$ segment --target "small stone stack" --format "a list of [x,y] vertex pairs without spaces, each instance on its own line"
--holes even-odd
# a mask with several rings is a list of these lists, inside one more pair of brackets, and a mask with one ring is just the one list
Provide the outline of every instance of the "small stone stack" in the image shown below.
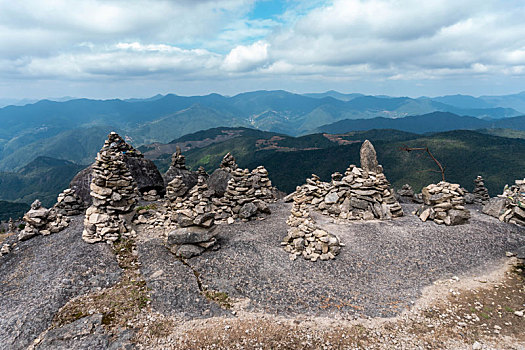
[[8,233],[15,233],[16,231],[16,227],[14,222],[12,218],[10,218],[8,222]]
[[212,210],[211,197],[204,177],[199,177],[197,184],[190,190],[189,195],[184,202],[179,202],[181,207],[174,212],[175,219],[181,228],[176,229],[168,233],[167,244],[171,251],[177,256],[184,258],[190,258],[194,256],[199,255],[207,249],[214,248],[218,248],[216,245],[215,218],[215,214]]
[[197,175],[206,179],[210,178],[209,177],[209,175],[206,171],[203,166],[199,166],[198,170],[197,171]]
[[175,208],[182,208],[184,197],[184,195],[189,191],[183,180],[182,176],[178,175],[170,182],[169,182],[166,188],[166,197],[168,201],[170,207]]
[[172,156],[172,161],[171,166],[175,168],[183,170],[187,170],[187,168],[185,164],[185,157],[181,152],[181,148],[178,146],[176,146],[176,151]]
[[85,208],[84,204],[82,200],[76,193],[74,189],[68,188],[58,195],[57,202],[53,208],[60,214],[67,216],[73,216],[82,214]]
[[56,210],[43,208],[39,200],[35,200],[31,205],[31,209],[24,215],[23,219],[26,223],[25,228],[19,233],[18,240],[27,240],[39,234],[47,235],[61,231],[69,225],[68,219],[61,214],[56,212]]
[[268,178],[268,173],[264,167],[259,167],[251,172],[247,169],[237,168],[231,171],[231,178],[228,183],[224,196],[221,200],[217,201],[219,214],[222,219],[222,212],[227,212],[232,219],[239,218],[247,220],[255,216],[259,213],[271,213],[266,203],[273,199],[271,182]]
[[482,176],[476,176],[478,177],[474,180],[475,186],[475,187],[472,193],[473,193],[474,197],[474,204],[484,205],[485,204],[489,201],[490,197],[487,189],[484,184],[484,180],[483,180]]
[[504,189],[503,194],[493,198],[483,207],[483,213],[496,217],[501,221],[525,226],[525,178],[522,180],[515,180],[515,184],[511,186],[506,185]]
[[86,242],[91,243],[103,241],[112,242],[123,236],[131,236],[133,232],[128,226],[134,214],[134,209],[137,199],[137,187],[123,158],[121,137],[112,131],[108,136],[103,147],[98,154],[93,169],[93,177],[90,187],[93,204],[87,209],[84,224],[83,238]]
[[239,167],[238,166],[234,157],[228,152],[223,158],[223,159],[220,165],[220,168],[231,172],[232,171],[237,169]]
[[413,203],[415,194],[412,187],[408,184],[404,184],[400,190],[397,190],[397,198],[399,202],[404,203]]
[[459,184],[452,184],[443,181],[437,184],[430,184],[422,189],[424,205],[418,209],[415,213],[423,221],[432,220],[437,224],[444,224],[448,226],[457,225],[467,223],[470,218],[470,212],[464,206],[464,193]]
[[339,254],[340,250],[343,245],[336,236],[318,228],[315,223],[314,219],[310,215],[307,203],[308,198],[305,194],[295,196],[291,214],[286,222],[290,227],[286,236],[281,243],[285,251],[290,253],[290,259],[293,260],[302,255],[304,259],[312,261],[333,259]]

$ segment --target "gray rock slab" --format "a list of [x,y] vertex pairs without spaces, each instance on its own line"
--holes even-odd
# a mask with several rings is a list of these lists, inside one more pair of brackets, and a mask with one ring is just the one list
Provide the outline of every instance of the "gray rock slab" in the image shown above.
[[0,347],[7,349],[24,349],[46,329],[50,326],[53,318],[57,311],[72,298],[95,291],[99,287],[104,288],[112,285],[118,280],[121,271],[109,246],[105,244],[86,244],[81,237],[83,216],[73,217],[69,227],[63,231],[46,236],[38,236],[26,241],[18,243],[11,253],[0,258]]
[[[221,242],[221,249],[192,258],[188,263],[200,274],[202,283],[212,289],[224,292],[234,298],[250,299],[249,310],[288,315],[306,314],[324,316],[360,314],[385,317],[399,314],[421,295],[421,290],[436,280],[481,271],[495,266],[505,258],[505,253],[523,245],[525,241],[525,228],[500,222],[475,210],[471,210],[472,217],[469,224],[451,227],[421,221],[411,214],[395,220],[383,221],[356,222],[338,225],[331,223],[330,219],[314,212],[314,216],[321,228],[339,237],[345,245],[335,260],[312,262],[299,258],[292,262],[279,244],[287,231],[286,221],[291,205],[278,203],[271,206],[273,214],[264,220],[218,226],[218,236]],[[404,212],[411,213],[417,205],[403,205]]]
[[[172,254],[165,245],[163,240],[158,238],[145,241],[139,241],[137,245],[141,267],[141,272],[147,283],[152,299],[152,305],[153,309],[167,315],[177,316],[186,319],[226,315],[231,313],[222,309],[215,303],[207,300],[201,293],[199,287],[196,276],[190,267],[184,264]],[[206,252],[199,258],[208,256],[208,252]]]

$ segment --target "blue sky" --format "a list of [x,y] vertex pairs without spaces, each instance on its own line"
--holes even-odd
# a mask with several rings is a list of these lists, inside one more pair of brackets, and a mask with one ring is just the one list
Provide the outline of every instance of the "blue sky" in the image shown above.
[[295,92],[317,92],[331,90],[400,96],[434,96],[448,94],[496,95],[525,91],[525,5],[524,1],[468,0],[302,0],[75,0],[20,0],[0,2],[0,98],[37,98],[67,96],[102,98],[146,97],[161,93],[191,95],[215,92],[228,95],[259,89],[283,89]]

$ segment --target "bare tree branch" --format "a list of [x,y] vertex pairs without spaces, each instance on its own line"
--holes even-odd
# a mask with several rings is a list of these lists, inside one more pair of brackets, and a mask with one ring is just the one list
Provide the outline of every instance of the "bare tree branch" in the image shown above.
[[404,147],[400,147],[400,150],[409,153],[412,151],[419,151],[426,152],[427,154],[436,164],[439,167],[440,171],[432,170],[428,170],[426,171],[440,172],[442,176],[442,181],[445,181],[445,169],[441,164],[433,155],[430,151],[428,147],[422,147],[416,148],[418,147],[412,147],[412,148],[405,145]]

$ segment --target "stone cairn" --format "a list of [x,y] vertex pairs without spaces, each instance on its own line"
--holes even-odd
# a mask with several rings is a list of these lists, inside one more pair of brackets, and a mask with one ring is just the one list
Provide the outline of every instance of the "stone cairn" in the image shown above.
[[16,228],[15,224],[12,218],[10,218],[8,222],[8,231],[6,232],[11,233],[15,233],[17,229]]
[[318,228],[314,220],[310,215],[308,207],[308,196],[305,194],[299,194],[293,198],[293,206],[289,217],[287,223],[290,227],[286,236],[281,243],[285,251],[290,253],[290,259],[293,260],[302,255],[304,259],[312,261],[334,259],[344,245],[340,242],[338,237]]
[[[216,245],[215,215],[213,211],[209,193],[205,178],[200,176],[197,183],[189,192],[189,196],[183,201],[176,201],[174,208],[173,215],[177,216],[171,220],[176,221],[180,227],[168,233],[167,238],[167,244],[171,251],[178,257],[187,258],[202,254],[205,250],[213,248],[218,249]],[[182,197],[176,197],[177,200]]]
[[363,169],[351,164],[343,175],[337,172],[332,175],[332,181],[328,183],[322,182],[316,174],[306,180],[306,184],[298,187],[295,193],[286,197],[285,200],[304,195],[306,203],[311,205],[326,215],[336,218],[351,220],[389,219],[402,216],[403,210],[395,197],[395,193],[382,171],[382,167],[377,163],[376,154],[372,144],[366,139],[361,148],[361,161]]
[[482,176],[476,176],[478,177],[474,180],[475,186],[475,187],[472,193],[474,196],[473,202],[476,204],[484,205],[485,204],[489,201],[490,197],[487,189],[484,184],[484,180],[483,180]]
[[414,214],[418,216],[422,221],[432,220],[437,224],[444,224],[448,226],[457,225],[467,223],[470,218],[470,212],[464,206],[464,193],[459,184],[452,184],[443,181],[436,184],[430,184],[422,189],[422,193],[424,204]]
[[57,212],[63,215],[68,216],[73,216],[82,214],[85,209],[85,206],[82,200],[76,193],[75,189],[68,188],[58,195],[57,202],[53,207]]
[[55,209],[47,209],[42,206],[40,200],[35,200],[31,205],[31,209],[24,215],[23,219],[25,222],[25,228],[19,233],[18,240],[27,240],[39,234],[46,235],[60,231],[69,226],[69,220],[61,214],[57,213]]
[[221,160],[220,168],[224,169],[228,171],[232,171],[238,168],[238,166],[236,163],[236,161],[233,155],[232,155],[228,152],[223,158],[222,162]]
[[134,214],[134,207],[137,201],[137,187],[126,164],[123,159],[123,152],[120,148],[123,142],[118,134],[111,132],[103,147],[98,153],[93,169],[93,178],[90,186],[93,203],[86,211],[84,222],[83,238],[88,244],[102,241],[111,242],[115,241],[122,236],[131,236],[135,233],[129,228],[129,224]]
[[403,203],[423,203],[421,196],[421,194],[416,194],[413,189],[411,185],[407,184],[404,184],[401,189],[400,189],[396,191],[397,197],[398,202]]
[[502,194],[490,199],[488,203],[483,208],[484,213],[498,218],[501,221],[525,226],[525,178],[522,180],[515,180],[515,184],[511,186],[505,186]]
[[197,171],[198,176],[203,177],[206,179],[210,178],[209,177],[209,175],[206,171],[203,166],[199,166],[198,170]]

